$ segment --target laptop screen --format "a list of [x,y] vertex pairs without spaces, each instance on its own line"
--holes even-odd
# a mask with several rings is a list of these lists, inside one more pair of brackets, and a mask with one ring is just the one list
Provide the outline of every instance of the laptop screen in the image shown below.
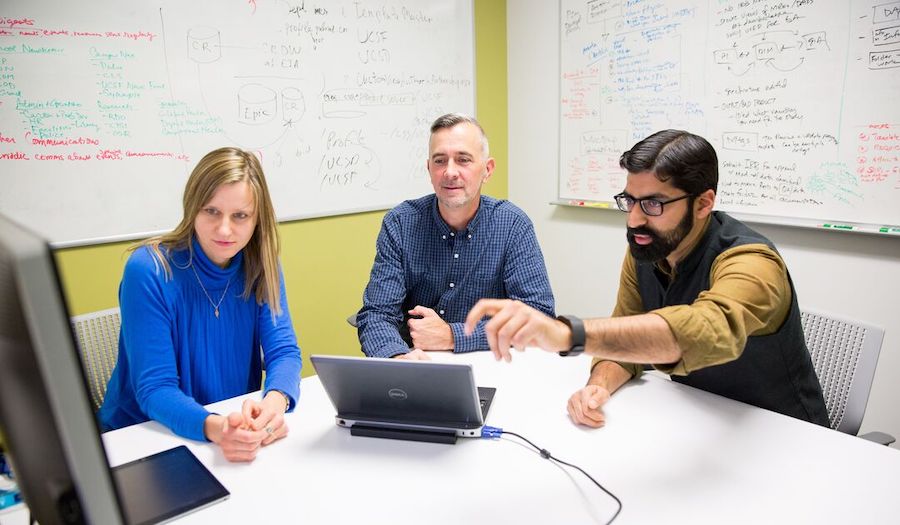
[[463,429],[477,428],[483,425],[482,413],[471,365],[462,364],[314,355],[311,359],[320,379],[340,418],[376,423],[380,422],[406,425]]

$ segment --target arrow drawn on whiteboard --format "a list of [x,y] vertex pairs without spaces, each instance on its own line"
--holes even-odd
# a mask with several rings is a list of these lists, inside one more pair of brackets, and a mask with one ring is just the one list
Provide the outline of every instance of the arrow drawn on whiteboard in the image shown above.
[[729,71],[730,71],[737,76],[742,76],[744,75],[751,70],[755,66],[755,62],[751,62],[747,67],[747,68],[740,72],[736,71],[731,67],[733,66],[728,66]]
[[805,58],[801,57],[797,63],[792,66],[779,67],[776,63],[776,59],[770,59],[766,61],[767,65],[779,71],[783,72],[792,71],[796,69],[802,65],[805,59]]

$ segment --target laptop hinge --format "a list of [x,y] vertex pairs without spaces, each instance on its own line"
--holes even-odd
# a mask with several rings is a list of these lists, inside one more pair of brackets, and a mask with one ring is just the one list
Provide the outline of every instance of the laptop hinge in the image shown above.
[[387,428],[367,425],[355,424],[350,427],[351,435],[356,436],[404,440],[436,443],[449,444],[455,444],[457,440],[457,434],[453,431],[432,431],[412,429]]

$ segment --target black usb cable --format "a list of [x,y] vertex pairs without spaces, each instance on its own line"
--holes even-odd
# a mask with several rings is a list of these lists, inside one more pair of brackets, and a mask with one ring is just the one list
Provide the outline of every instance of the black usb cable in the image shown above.
[[615,500],[618,506],[616,511],[606,524],[607,525],[611,524],[621,512],[623,505],[620,499],[604,487],[596,480],[579,466],[567,462],[554,457],[549,451],[538,446],[525,437],[510,431],[506,431],[501,428],[484,425],[482,428],[481,437],[487,439],[499,438],[503,434],[507,434],[520,439],[538,451],[542,458],[550,460],[559,464],[573,468],[579,471],[605,493]]

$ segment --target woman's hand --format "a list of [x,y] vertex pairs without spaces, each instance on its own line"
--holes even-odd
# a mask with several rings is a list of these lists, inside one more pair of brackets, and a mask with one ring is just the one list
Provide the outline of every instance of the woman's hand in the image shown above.
[[284,420],[284,414],[288,406],[288,401],[285,396],[278,391],[273,390],[268,392],[262,402],[249,399],[244,401],[242,408],[242,416],[249,429],[264,432],[265,436],[261,443],[264,446],[286,436],[288,432],[288,428]]
[[246,425],[241,413],[233,412],[226,417],[216,414],[212,414],[205,419],[204,430],[206,437],[220,447],[226,459],[233,462],[249,462],[254,460],[259,449],[263,442],[270,437],[264,430],[255,430]]
[[250,399],[244,401],[241,412],[234,412],[226,416],[212,414],[204,421],[204,431],[207,439],[219,445],[226,459],[235,462],[249,462],[254,460],[260,448],[286,436],[289,428],[284,424],[284,414],[288,406],[286,397],[277,391],[270,391],[261,402]]

